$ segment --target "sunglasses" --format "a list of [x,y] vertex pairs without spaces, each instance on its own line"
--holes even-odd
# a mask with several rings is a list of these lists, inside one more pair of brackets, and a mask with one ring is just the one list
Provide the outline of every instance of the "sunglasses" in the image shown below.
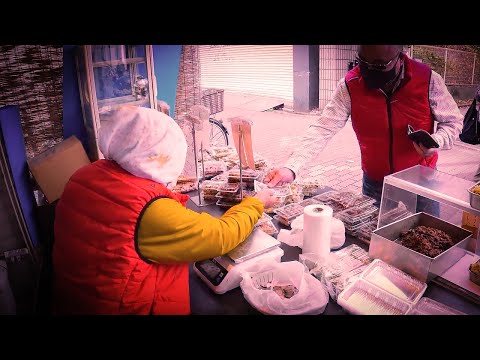
[[357,55],[356,58],[360,66],[366,67],[370,70],[375,70],[384,71],[391,65],[394,60],[396,60],[394,64],[395,65],[398,60],[400,56],[400,53],[396,55],[396,56],[386,63],[382,64],[374,63],[370,63],[364,60]]

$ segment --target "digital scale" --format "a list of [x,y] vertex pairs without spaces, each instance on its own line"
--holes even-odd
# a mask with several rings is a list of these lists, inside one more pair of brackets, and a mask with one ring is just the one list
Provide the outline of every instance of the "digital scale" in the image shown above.
[[246,270],[256,263],[270,259],[280,262],[284,252],[279,246],[280,242],[271,236],[259,229],[255,229],[246,240],[234,249],[225,255],[193,263],[193,268],[196,274],[217,294],[223,294],[239,286],[242,279],[241,275],[241,271]]

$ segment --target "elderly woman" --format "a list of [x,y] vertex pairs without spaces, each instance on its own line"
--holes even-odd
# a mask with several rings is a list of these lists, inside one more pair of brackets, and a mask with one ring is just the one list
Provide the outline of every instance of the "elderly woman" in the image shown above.
[[185,164],[187,146],[183,133],[173,119],[163,113],[147,108],[125,106],[107,114],[103,119],[99,135],[99,147],[105,158],[80,169],[71,177],[56,208],[55,241],[53,253],[54,281],[53,313],[58,314],[190,314],[188,263],[225,254],[245,240],[262,214],[265,206],[270,206],[273,201],[270,190],[245,199],[218,219],[206,213],[197,213],[184,207],[189,197],[171,191]]

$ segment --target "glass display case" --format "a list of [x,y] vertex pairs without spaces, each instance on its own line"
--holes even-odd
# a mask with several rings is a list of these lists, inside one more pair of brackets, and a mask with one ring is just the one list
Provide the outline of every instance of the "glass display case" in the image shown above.
[[97,159],[102,158],[97,142],[101,118],[103,113],[118,106],[127,104],[137,106],[156,108],[156,88],[153,64],[153,53],[151,45],[86,45],[78,47],[77,58],[77,67],[80,95],[82,104],[84,120],[87,131],[89,151],[92,158]]
[[[431,280],[480,304],[480,287],[469,279],[469,266],[480,258],[480,234],[478,227],[480,220],[480,210],[471,206],[469,191],[476,183],[426,167],[418,165],[385,177],[384,182],[377,229],[373,232],[369,250],[369,254],[375,258],[379,257],[401,269],[405,269],[414,276],[423,271],[428,272],[428,280]],[[429,226],[444,231],[450,235],[455,244],[436,257],[431,257],[406,249],[399,245],[399,234],[414,227],[415,224]],[[425,224],[416,221],[416,217],[422,217]]]

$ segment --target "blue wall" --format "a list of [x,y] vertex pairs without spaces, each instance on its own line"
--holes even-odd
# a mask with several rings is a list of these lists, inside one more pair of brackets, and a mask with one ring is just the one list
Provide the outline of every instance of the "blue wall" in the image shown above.
[[182,45],[153,45],[153,51],[154,69],[157,85],[157,99],[167,102],[170,106],[170,113],[172,117],[175,110],[176,92],[178,77]]
[[20,116],[20,112],[18,106],[6,106],[0,108],[0,134],[3,138],[11,174],[20,205],[33,246],[39,245],[38,232],[35,216],[35,199],[33,194],[27,162],[26,151]]
[[76,46],[72,45],[64,45],[63,50],[63,77],[63,133],[64,139],[74,135],[83,143],[85,149],[87,149],[87,138],[81,105],[77,76],[75,57]]

